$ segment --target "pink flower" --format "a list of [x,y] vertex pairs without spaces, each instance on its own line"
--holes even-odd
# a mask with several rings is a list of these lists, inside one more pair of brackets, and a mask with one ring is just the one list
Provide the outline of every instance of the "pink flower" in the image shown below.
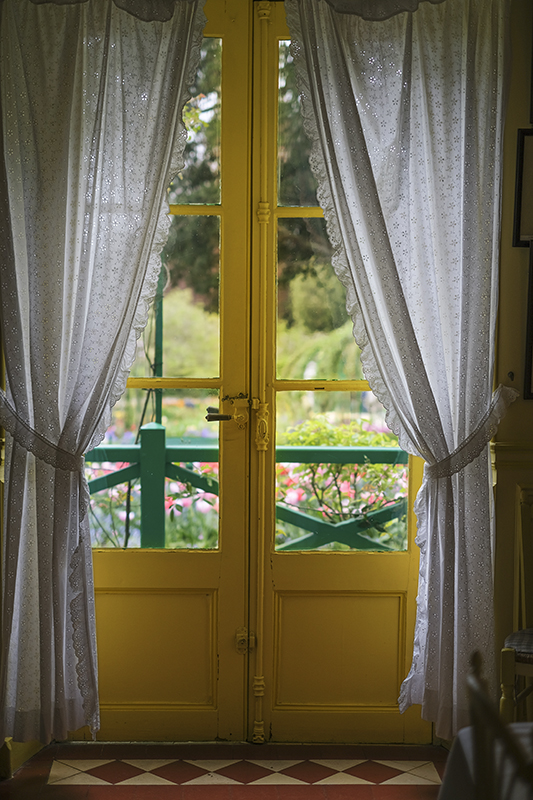
[[212,506],[207,502],[203,499],[201,498],[197,500],[195,504],[195,508],[202,513],[205,514],[212,510]]
[[285,496],[285,502],[292,505],[296,505],[303,500],[306,496],[305,492],[300,488],[295,488],[297,489],[292,489],[287,492]]

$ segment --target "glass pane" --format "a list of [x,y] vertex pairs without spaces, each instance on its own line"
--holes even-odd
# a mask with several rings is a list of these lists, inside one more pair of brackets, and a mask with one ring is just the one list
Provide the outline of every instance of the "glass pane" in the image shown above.
[[[140,547],[140,483],[137,479],[129,483],[122,483],[103,491],[92,493],[89,508],[89,518],[92,546],[96,548],[113,548]],[[85,474],[89,483],[130,465],[126,462],[92,462],[86,464]]]
[[316,189],[316,182],[309,165],[310,142],[305,133],[300,110],[300,104],[293,61],[289,48],[290,41],[280,41],[279,46],[278,132],[278,206],[317,206]]
[[150,422],[158,421],[158,397],[161,398],[161,416],[159,421],[165,426],[167,443],[172,444],[174,439],[193,441],[200,439],[207,444],[218,440],[218,423],[208,423],[205,419],[207,406],[218,406],[218,393],[216,389],[193,389],[159,390],[127,389],[113,408],[111,422],[102,445],[109,444],[134,444],[138,436],[139,427]]
[[[160,392],[129,389],[114,408],[111,425],[102,444],[101,460],[87,460],[86,475],[90,482],[91,498],[89,513],[93,547],[139,547],[143,545],[141,534],[141,481],[135,474],[130,481],[107,487],[104,483],[112,483],[114,473],[138,462],[140,455],[140,426],[159,420],[165,428],[164,446],[159,454],[152,454],[148,457],[165,464],[164,501],[165,507],[164,530],[164,546],[168,548],[216,548],[218,544],[218,423],[206,423],[205,418],[207,406],[218,406],[218,396],[209,389],[188,389]],[[99,459],[98,450],[87,458]]]
[[165,502],[166,508],[165,540],[167,549],[214,549],[218,547],[219,516],[218,477],[218,461],[213,462],[178,462],[173,465],[178,473],[173,480],[166,480]]
[[139,377],[162,375],[176,377],[211,378],[219,375],[219,347],[220,335],[219,312],[220,218],[216,216],[173,216],[168,242],[162,253],[165,272],[163,276],[164,287],[162,309],[162,361],[158,353],[157,323],[158,305],[154,304],[150,320],[138,344],[137,356],[131,375]]
[[371,392],[346,393],[324,392],[286,392],[278,394],[276,489],[276,550],[368,550],[399,551],[407,548],[407,500],[408,478],[407,454],[398,448],[397,439],[386,426],[384,409]]
[[220,178],[221,82],[221,69],[222,43],[220,39],[204,38],[201,53],[201,59],[194,86],[190,88],[191,99],[184,108],[183,119],[188,132],[188,136],[184,154],[184,168],[171,183],[169,190],[169,203],[174,204],[219,204],[221,195]]
[[363,379],[360,361],[360,352],[353,339],[351,319],[347,315],[345,304],[345,290],[331,267],[331,248],[326,232],[325,222],[322,218],[294,219],[283,218],[278,221],[277,323],[277,377],[281,379],[314,379],[321,380],[344,379]]

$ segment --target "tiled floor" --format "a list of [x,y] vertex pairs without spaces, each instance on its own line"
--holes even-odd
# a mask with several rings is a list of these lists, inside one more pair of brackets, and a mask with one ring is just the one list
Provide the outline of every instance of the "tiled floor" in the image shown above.
[[11,780],[0,783],[0,800],[159,800],[436,800],[448,752],[441,748],[420,746],[267,744],[260,746],[245,744],[92,744],[56,744],[44,749],[22,767]]

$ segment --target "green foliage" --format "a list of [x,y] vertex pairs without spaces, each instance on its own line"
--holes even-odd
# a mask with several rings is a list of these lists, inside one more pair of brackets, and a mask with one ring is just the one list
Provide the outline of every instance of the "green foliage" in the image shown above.
[[309,269],[305,274],[301,273],[295,276],[290,285],[290,294],[292,313],[294,324],[302,326],[309,332],[318,331],[332,331],[345,323],[347,316],[345,304],[345,297],[346,291],[335,274],[330,264],[318,262],[314,256],[309,262]]
[[171,287],[177,287],[190,290],[196,302],[201,304],[209,313],[219,313],[219,281],[220,265],[219,218],[215,216],[172,216],[168,239],[162,254],[163,262],[168,269]]
[[194,303],[191,289],[171,289],[165,296],[163,305],[164,323],[164,332],[163,359],[165,374],[175,376],[201,377],[218,375],[219,369],[218,361],[219,341],[219,314],[205,312],[202,306]]
[[184,168],[172,182],[169,191],[169,202],[174,203],[220,203],[220,182],[221,64],[221,40],[214,38],[204,38],[202,46],[200,63],[194,86],[190,87],[191,99],[184,108],[183,119],[189,134],[184,153]]
[[[184,109],[184,121],[189,133],[184,155],[184,169],[172,182],[169,189],[169,202],[179,204],[216,204],[220,202],[220,172],[221,44],[219,39],[205,38],[203,42],[200,65],[195,84],[191,89],[192,98]],[[219,221],[217,217],[203,216],[173,216],[168,239],[162,254],[163,261],[168,269],[172,287],[191,288],[196,302],[201,302],[208,312],[218,312],[219,272]]]
[[279,204],[289,206],[307,206],[316,205],[316,182],[308,163],[310,143],[305,133],[301,116],[299,98],[293,61],[290,51],[290,42],[282,41],[279,48],[278,141]]
[[311,366],[315,375],[321,380],[364,379],[359,356],[359,351],[354,342],[351,321],[347,321],[343,326],[329,332],[320,332],[308,333],[303,327],[295,326],[288,328],[280,326],[278,330],[278,341],[277,354],[278,376],[299,379],[309,376],[306,372]]

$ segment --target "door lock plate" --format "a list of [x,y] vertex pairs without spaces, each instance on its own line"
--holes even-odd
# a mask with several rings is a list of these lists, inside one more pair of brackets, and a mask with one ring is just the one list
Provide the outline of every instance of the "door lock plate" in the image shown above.
[[244,655],[255,647],[255,636],[253,633],[249,633],[247,627],[240,627],[236,629],[235,640],[235,646],[238,653]]

